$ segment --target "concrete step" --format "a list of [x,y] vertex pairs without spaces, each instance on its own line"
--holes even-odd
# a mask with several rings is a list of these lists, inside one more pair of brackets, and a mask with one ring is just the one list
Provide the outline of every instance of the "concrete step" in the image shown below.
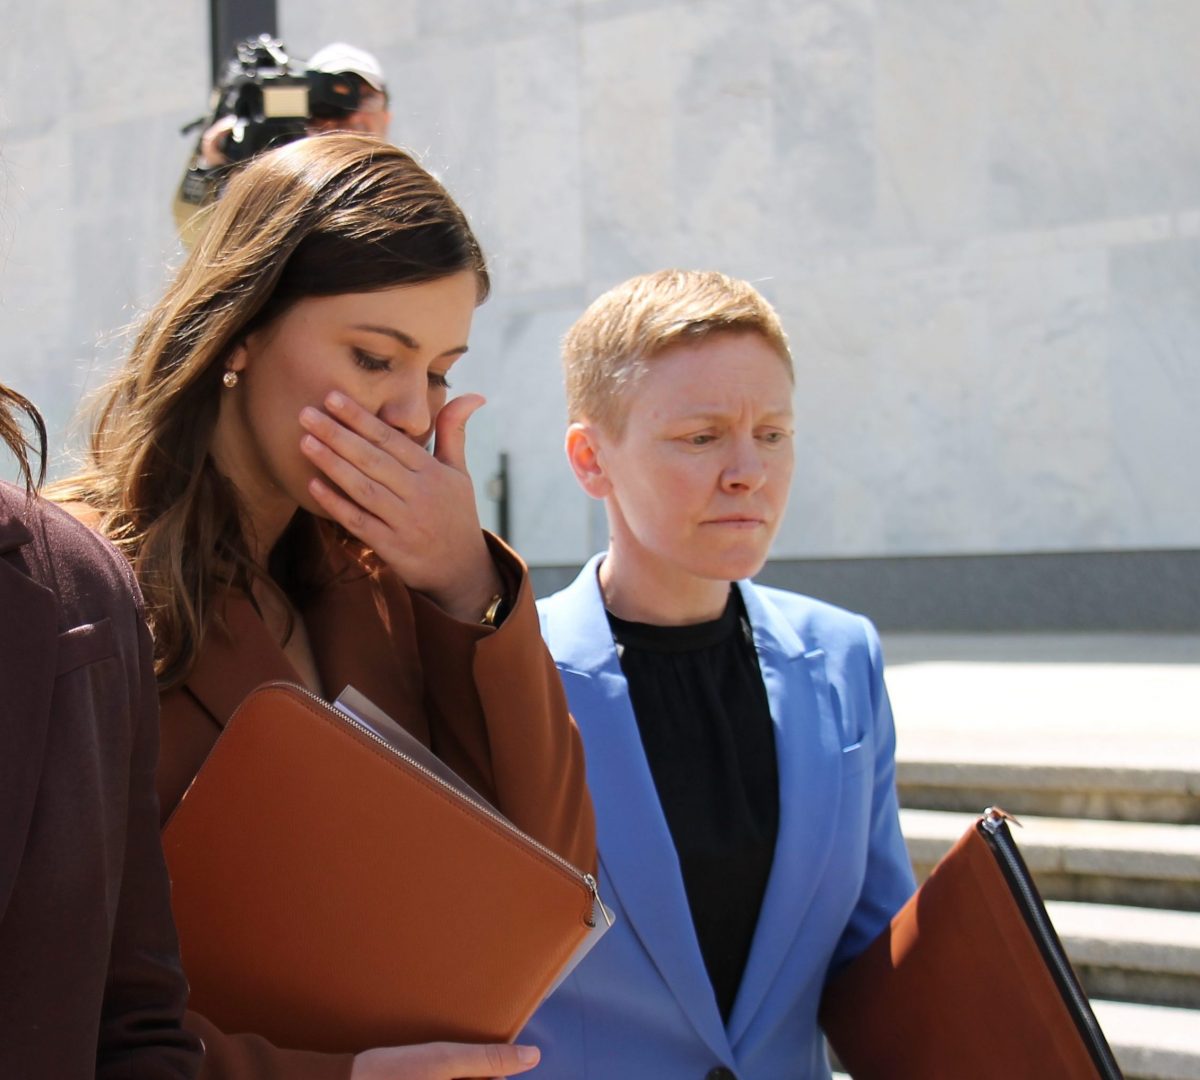
[[943,740],[934,733],[922,732],[912,735],[897,754],[897,781],[901,804],[908,807],[976,812],[989,805],[999,805],[1015,815],[1035,815],[1108,820],[1200,824],[1200,769],[1160,764],[1096,763],[1068,763],[1069,748],[1056,748],[1039,739],[1008,748],[1002,761],[960,743],[959,739]]
[[[1091,1004],[1126,1080],[1200,1080],[1200,1011],[1094,999]],[[832,1080],[853,1080],[847,1073],[834,1071]]]
[[[1042,817],[1022,817],[1022,827],[1011,830],[1044,898],[1163,908],[1179,911],[1200,911],[1200,826],[1062,819]],[[976,814],[902,808],[901,826],[920,881],[970,825]]]
[[1200,1080],[1200,1011],[1114,1001],[1092,1000],[1092,1008],[1127,1080]]
[[1046,907],[1080,980],[1090,997],[1200,1010],[1200,913],[1109,905],[1048,901]]
[[890,635],[885,638],[888,687],[896,717],[898,778],[903,805],[974,812],[991,803],[1017,814],[1200,823],[1200,636],[1005,635]]

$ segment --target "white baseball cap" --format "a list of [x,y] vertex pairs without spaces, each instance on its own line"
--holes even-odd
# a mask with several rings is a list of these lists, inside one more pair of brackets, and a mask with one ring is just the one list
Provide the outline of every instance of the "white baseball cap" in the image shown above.
[[308,61],[308,69],[331,74],[354,74],[360,77],[381,94],[385,92],[385,80],[383,70],[377,59],[367,51],[345,43],[336,42],[322,48]]

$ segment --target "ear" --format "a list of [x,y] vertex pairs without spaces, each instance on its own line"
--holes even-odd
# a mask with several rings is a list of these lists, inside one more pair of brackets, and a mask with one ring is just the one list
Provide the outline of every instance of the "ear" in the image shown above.
[[565,438],[565,450],[568,461],[580,485],[587,494],[596,499],[604,499],[611,493],[612,485],[604,470],[601,444],[604,436],[593,424],[586,422],[574,422],[568,426]]
[[245,337],[235,343],[228,353],[224,365],[224,369],[240,373],[245,370],[248,362],[248,350]]

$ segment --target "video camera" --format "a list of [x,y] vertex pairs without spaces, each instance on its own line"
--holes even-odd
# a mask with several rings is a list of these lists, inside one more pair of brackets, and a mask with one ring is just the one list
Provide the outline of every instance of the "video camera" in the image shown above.
[[[219,121],[232,116],[234,122],[217,145],[230,166],[246,161],[262,151],[306,136],[310,120],[347,116],[360,107],[362,85],[354,76],[309,70],[289,57],[282,41],[265,34],[240,42],[221,82],[214,89],[209,113],[184,127],[184,135],[199,128],[201,135]],[[184,202],[199,205],[211,200],[226,168],[205,167],[201,162],[199,139],[178,195]]]

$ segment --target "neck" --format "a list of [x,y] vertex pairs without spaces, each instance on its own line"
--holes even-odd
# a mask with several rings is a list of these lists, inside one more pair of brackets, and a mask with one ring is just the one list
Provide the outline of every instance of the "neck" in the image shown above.
[[730,582],[696,577],[677,567],[655,559],[643,550],[632,556],[616,543],[612,543],[599,569],[599,581],[606,608],[616,617],[630,621],[662,626],[685,625],[707,622],[720,617],[728,601]]
[[216,468],[236,490],[243,534],[250,555],[256,565],[265,570],[270,553],[298,509],[297,504],[276,487],[264,482],[265,470],[246,467],[256,452],[228,425],[223,425],[219,420],[211,451]]

